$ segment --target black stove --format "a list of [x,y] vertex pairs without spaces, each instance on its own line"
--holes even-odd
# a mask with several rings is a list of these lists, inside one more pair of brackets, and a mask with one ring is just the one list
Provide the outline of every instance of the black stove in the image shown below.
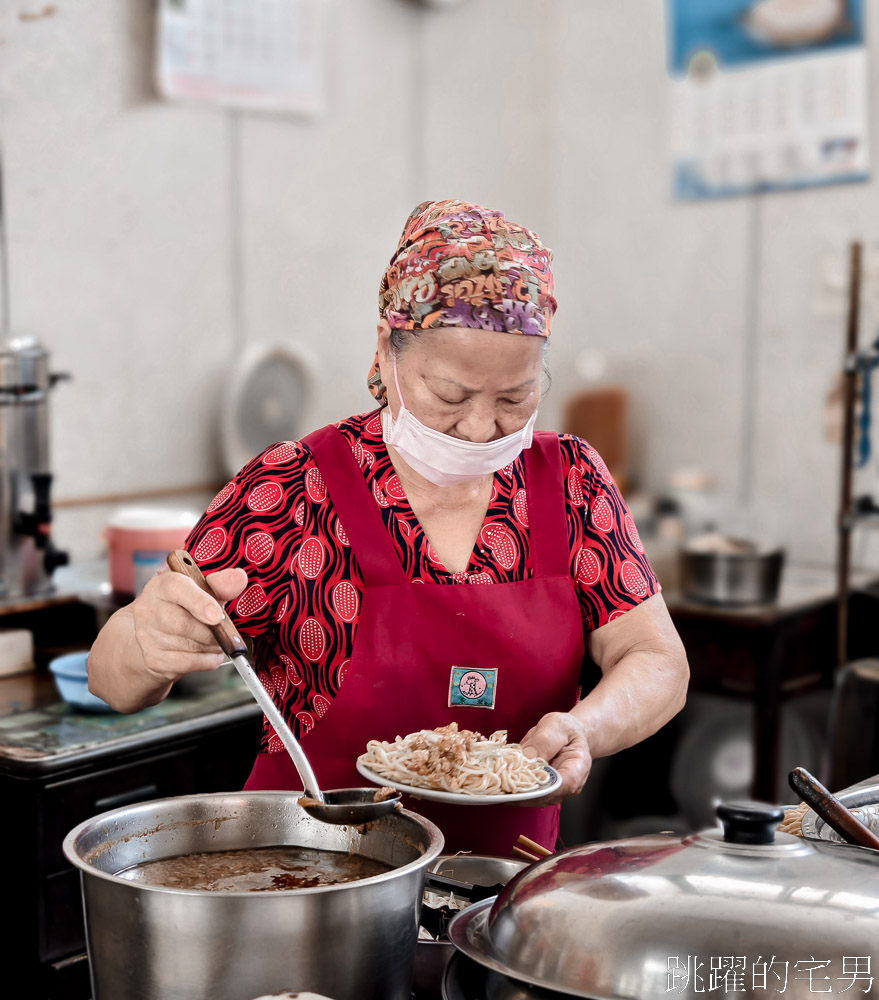
[[37,672],[30,676],[0,680],[0,786],[6,822],[0,828],[0,848],[7,859],[15,859],[5,870],[4,897],[8,918],[3,940],[10,979],[28,982],[28,996],[36,1000],[88,1000],[91,993],[86,952],[79,874],[66,860],[61,849],[64,837],[78,823],[126,803],[199,792],[236,790],[243,786],[259,744],[263,715],[237,674],[214,690],[197,695],[172,695],[160,704],[133,715],[83,713],[60,701],[46,677]]

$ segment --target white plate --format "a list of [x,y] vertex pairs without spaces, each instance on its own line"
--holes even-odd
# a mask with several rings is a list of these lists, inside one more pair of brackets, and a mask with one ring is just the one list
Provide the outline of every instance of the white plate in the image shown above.
[[546,764],[545,769],[551,776],[550,782],[534,790],[518,793],[482,795],[453,792],[417,787],[384,778],[363,764],[361,756],[356,763],[358,772],[373,784],[392,787],[415,798],[450,803],[457,805],[499,805],[541,798],[555,791],[560,785],[562,781],[561,775],[553,768]]

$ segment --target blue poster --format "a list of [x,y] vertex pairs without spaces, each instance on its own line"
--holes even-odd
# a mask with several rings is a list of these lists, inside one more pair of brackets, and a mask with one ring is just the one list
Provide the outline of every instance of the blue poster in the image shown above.
[[671,0],[670,67],[675,74],[684,74],[693,55],[701,50],[709,49],[721,65],[728,67],[769,59],[807,54],[816,51],[864,45],[864,19],[863,0],[779,0],[757,3],[747,0]]
[[861,180],[869,178],[867,62],[864,0],[668,0],[668,59],[672,97],[672,149],[675,195],[686,200]]

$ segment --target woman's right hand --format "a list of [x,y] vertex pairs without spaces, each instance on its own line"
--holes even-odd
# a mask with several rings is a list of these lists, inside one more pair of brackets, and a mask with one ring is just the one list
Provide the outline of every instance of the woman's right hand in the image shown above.
[[[209,627],[220,622],[224,613],[223,608],[191,580],[182,574],[165,570],[150,580],[129,608],[134,620],[134,635],[148,673],[163,684],[172,683],[187,673],[216,669],[225,658]],[[247,574],[243,569],[233,568],[214,573],[206,578],[219,600],[225,603],[239,596],[247,585]]]

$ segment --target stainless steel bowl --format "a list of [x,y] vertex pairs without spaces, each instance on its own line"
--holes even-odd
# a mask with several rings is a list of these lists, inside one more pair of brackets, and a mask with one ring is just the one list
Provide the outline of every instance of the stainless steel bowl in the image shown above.
[[743,552],[714,552],[685,549],[680,552],[681,587],[684,594],[691,599],[719,605],[737,606],[767,604],[776,600],[781,579],[785,555],[783,550]]
[[[496,899],[475,904],[452,919],[448,936],[460,951],[488,969],[531,987],[602,1000],[651,1000],[669,994],[693,999],[709,991],[712,965],[735,956],[741,967],[728,963],[731,975],[738,970],[750,986],[762,963],[773,987],[784,962],[788,973],[785,1000],[814,1000],[813,984],[799,962],[826,961],[825,976],[844,977],[853,957],[871,957],[879,931],[879,852],[774,833],[782,808],[725,804],[718,808],[726,827],[682,838],[667,833],[582,846],[551,856],[522,872]],[[776,967],[765,968],[775,955]]]
[[505,884],[528,865],[526,861],[486,855],[441,855],[427,867],[427,871],[473,884],[492,885],[499,883]]
[[[146,802],[105,813],[77,826],[64,840],[64,856],[81,871],[93,1000],[237,1000],[292,988],[343,1000],[407,1000],[412,975],[425,868],[440,854],[444,839],[436,826],[413,813],[401,810],[362,826],[332,826],[313,819],[296,804],[298,792],[241,792],[177,797]],[[194,853],[285,844],[356,853],[387,863],[391,872],[345,884],[274,892],[212,892],[166,888],[122,879],[116,874],[140,862]]]

